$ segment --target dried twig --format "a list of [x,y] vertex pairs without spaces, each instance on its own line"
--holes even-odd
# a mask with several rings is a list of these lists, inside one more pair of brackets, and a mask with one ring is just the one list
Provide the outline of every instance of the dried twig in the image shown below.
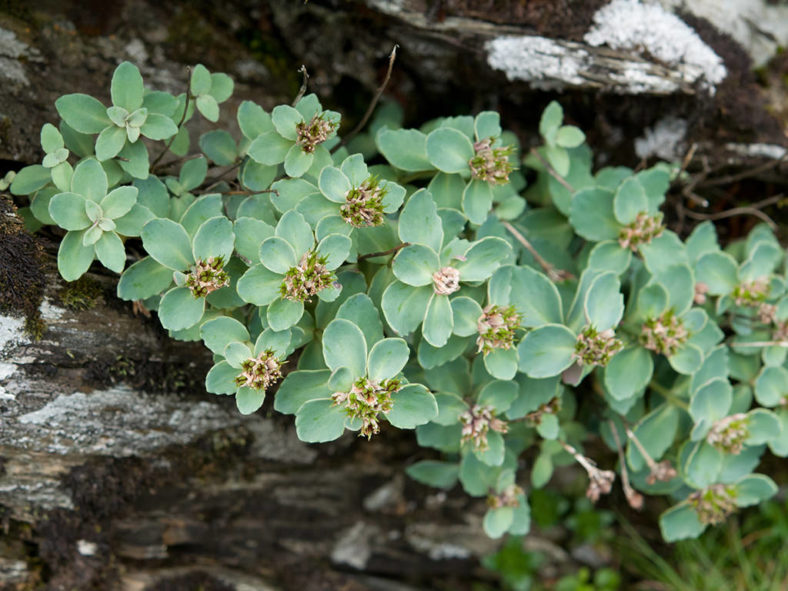
[[[187,77],[187,82],[186,99],[183,112],[180,120],[177,126],[179,132],[184,124],[189,108],[189,104],[192,98],[191,92],[190,81],[191,68],[187,65],[186,69]],[[169,140],[163,149],[153,161],[150,166],[151,171],[155,167],[170,148],[174,142],[178,134],[176,132]]]
[[380,251],[366,254],[358,256],[357,260],[360,261],[365,259],[378,257],[380,256],[384,256],[395,253],[401,249],[411,244],[407,242],[403,242],[395,247],[384,251]]
[[396,57],[396,53],[399,46],[395,45],[390,53],[388,67],[384,80],[369,105],[364,115],[358,124],[335,146],[331,150],[332,153],[344,146],[365,127],[391,78],[393,67]]
[[294,107],[303,97],[306,92],[308,84],[309,76],[305,65],[302,65],[298,71],[302,73],[303,78],[302,83],[297,94],[292,103]]
[[555,266],[548,262],[540,255],[529,241],[510,223],[506,221],[501,221],[502,225],[512,234],[514,238],[524,246],[542,268],[552,281],[561,281],[567,279],[573,278],[572,274],[564,270],[556,270]]
[[531,148],[530,153],[542,163],[545,167],[548,173],[554,178],[565,188],[571,193],[575,193],[574,187],[564,178],[559,174],[555,170],[546,159],[545,160],[542,156],[535,148]]

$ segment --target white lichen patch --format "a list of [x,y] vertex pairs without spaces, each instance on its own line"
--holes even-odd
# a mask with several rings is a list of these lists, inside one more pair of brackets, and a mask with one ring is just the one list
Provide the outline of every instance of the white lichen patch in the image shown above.
[[581,85],[584,81],[579,73],[585,68],[588,55],[582,48],[564,45],[543,37],[533,36],[523,36],[519,37],[499,37],[488,42],[485,46],[488,53],[487,61],[492,68],[503,71],[509,80],[522,80],[531,82],[535,88],[546,89],[560,89],[566,86]]
[[721,58],[701,40],[697,33],[679,18],[658,4],[647,4],[634,0],[614,0],[598,10],[593,17],[594,24],[583,38],[591,46],[605,45],[617,50],[633,50],[682,70],[684,77],[691,82],[700,82],[713,92],[715,85],[725,78],[727,72]]
[[729,151],[734,152],[743,156],[757,158],[770,158],[778,160],[785,157],[788,151],[785,147],[775,144],[756,143],[750,144],[729,143],[724,146]]
[[377,527],[358,521],[340,535],[331,553],[331,560],[336,564],[347,565],[359,570],[363,570],[372,553],[371,541],[380,537],[380,531]]
[[782,48],[788,46],[788,4],[771,0],[661,0],[662,4],[671,9],[680,9],[706,19],[718,29],[730,35],[750,54],[756,68],[762,66]]
[[672,116],[668,116],[657,121],[654,126],[646,129],[643,136],[635,139],[635,152],[639,158],[644,159],[654,156],[667,161],[674,161],[681,158],[688,125],[686,120]]
[[5,81],[27,87],[30,83],[20,59],[24,59],[30,61],[40,61],[40,53],[23,42],[19,40],[14,32],[0,28],[0,79],[5,79]]
[[183,401],[167,396],[150,396],[125,387],[117,387],[103,391],[95,391],[89,394],[79,392],[59,395],[41,408],[18,417],[16,421],[10,421],[0,442],[10,436],[16,445],[31,450],[62,454],[94,454],[120,457],[145,454],[168,445],[185,444],[208,432],[237,425],[244,419],[208,402]]
[[24,324],[24,319],[5,315],[0,315],[0,359],[8,356],[10,350],[21,344],[28,342],[29,340],[25,335],[23,330]]

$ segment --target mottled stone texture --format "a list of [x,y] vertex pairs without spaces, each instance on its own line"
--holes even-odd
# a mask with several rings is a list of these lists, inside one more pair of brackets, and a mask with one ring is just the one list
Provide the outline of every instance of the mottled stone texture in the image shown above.
[[[133,315],[130,306],[114,299],[114,278],[98,275],[76,286],[65,286],[54,275],[55,238],[51,232],[35,240],[22,232],[5,197],[0,212],[0,588],[170,590],[379,589],[464,589],[478,557],[493,548],[478,524],[484,509],[455,491],[447,496],[418,486],[403,476],[404,466],[424,456],[409,433],[385,431],[368,444],[349,436],[329,446],[306,446],[295,438],[291,418],[274,415],[269,406],[248,419],[237,414],[231,398],[207,395],[201,385],[211,357],[199,344],[172,343],[153,320]],[[624,43],[616,50],[586,39],[605,0],[354,0],[264,1],[154,0],[12,0],[0,3],[0,174],[40,160],[39,131],[43,122],[57,122],[53,101],[62,94],[85,91],[107,102],[111,72],[126,58],[139,66],[149,87],[179,92],[186,87],[187,65],[201,62],[236,79],[236,95],[221,108],[232,130],[236,104],[249,97],[266,107],[293,100],[301,81],[298,67],[304,63],[324,104],[346,113],[346,130],[354,126],[383,77],[392,45],[400,46],[388,96],[404,105],[407,123],[416,125],[431,117],[497,107],[526,145],[537,141],[533,133],[543,106],[558,97],[570,120],[582,126],[602,159],[632,166],[635,138],[655,136],[666,116],[678,121],[713,166],[754,158],[748,144],[766,145],[758,154],[778,154],[784,124],[768,114],[745,51],[698,16],[680,15],[724,65],[727,76],[716,84],[715,96],[686,72]],[[555,48],[556,69],[540,69],[524,79],[490,66],[488,48],[502,37],[529,37],[530,46]],[[780,71],[763,79],[775,81],[767,96],[773,105],[784,105]],[[684,138],[674,132],[667,147],[655,139],[649,144],[681,156]],[[577,77],[576,64],[560,61],[567,51],[583,57],[582,77],[561,79],[563,70]],[[628,72],[647,77],[649,84],[626,78]]]

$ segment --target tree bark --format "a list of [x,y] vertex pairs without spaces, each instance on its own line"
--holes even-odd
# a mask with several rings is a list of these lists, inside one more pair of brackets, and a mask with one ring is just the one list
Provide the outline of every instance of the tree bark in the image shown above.
[[[331,445],[309,446],[297,440],[289,417],[276,416],[268,406],[250,418],[238,415],[232,399],[205,394],[202,383],[211,357],[199,344],[172,343],[154,320],[140,316],[114,297],[114,279],[99,274],[69,286],[55,276],[52,235],[34,240],[20,229],[5,198],[0,211],[0,435],[0,588],[156,590],[160,589],[377,589],[384,591],[432,588],[439,579],[445,588],[464,589],[479,557],[496,547],[480,530],[481,506],[458,492],[444,494],[418,486],[403,475],[405,466],[422,455],[411,434],[388,430],[368,443],[348,436]],[[62,94],[82,91],[106,101],[111,73],[122,59],[135,61],[150,86],[178,93],[187,87],[187,64],[202,62],[212,71],[227,71],[236,81],[236,94],[223,111],[232,113],[242,99],[252,99],[267,107],[292,100],[301,82],[298,66],[307,65],[311,86],[329,106],[346,112],[350,130],[381,81],[394,43],[401,46],[388,94],[405,106],[407,122],[416,125],[433,116],[499,107],[506,123],[531,143],[542,107],[559,96],[570,119],[585,128],[600,160],[635,165],[635,139],[659,144],[665,119],[682,121],[667,154],[680,158],[694,141],[708,168],[729,171],[784,157],[784,121],[766,111],[780,97],[757,89],[745,51],[696,15],[684,15],[685,23],[724,64],[727,75],[713,84],[696,64],[670,63],[637,48],[612,48],[587,37],[604,2],[417,0],[186,2],[62,0],[37,3],[9,2],[0,14],[0,166],[13,169],[40,161],[39,133],[42,123],[58,121],[53,102]],[[757,173],[764,181],[775,182],[776,166]],[[523,67],[538,55],[540,67]]]

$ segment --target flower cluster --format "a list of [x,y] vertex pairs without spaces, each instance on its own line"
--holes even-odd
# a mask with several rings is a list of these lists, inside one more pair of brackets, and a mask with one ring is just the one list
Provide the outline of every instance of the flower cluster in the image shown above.
[[623,348],[623,344],[621,340],[617,339],[613,330],[611,329],[599,332],[592,326],[587,326],[578,336],[575,347],[574,358],[584,365],[591,366],[606,366],[612,357]]
[[314,115],[309,122],[299,122],[296,126],[296,145],[300,146],[304,153],[313,153],[316,147],[327,140],[334,132],[338,128],[338,123],[327,118],[324,112]]
[[488,507],[493,508],[509,507],[514,508],[521,506],[518,497],[524,494],[523,488],[515,484],[512,484],[499,493],[488,495],[487,500]]
[[675,315],[672,310],[668,310],[658,317],[647,319],[642,326],[639,338],[640,342],[645,348],[666,356],[674,355],[678,350],[689,338],[689,334],[681,318]]
[[193,269],[186,277],[185,284],[192,292],[195,298],[205,297],[212,292],[229,285],[230,280],[227,272],[223,270],[224,266],[224,262],[223,257],[219,256],[197,261]]
[[483,313],[476,323],[479,335],[476,341],[478,352],[488,353],[494,349],[510,349],[514,344],[515,331],[521,327],[521,318],[513,305],[506,307],[495,305],[488,305],[483,309]]
[[346,202],[340,206],[340,214],[345,221],[355,227],[371,227],[380,225],[384,222],[383,199],[387,191],[386,187],[380,185],[379,179],[371,175],[360,186],[351,188],[345,195]]
[[310,250],[303,255],[298,265],[289,269],[285,274],[284,279],[280,287],[280,293],[283,298],[301,302],[308,301],[321,290],[332,285],[335,280],[334,274],[326,268],[326,258],[319,256],[315,250]]
[[282,378],[281,363],[276,357],[274,352],[270,349],[266,349],[256,357],[250,358],[241,363],[242,373],[235,378],[235,384],[239,387],[249,387],[259,391],[264,391],[270,386],[277,382]]
[[725,521],[726,518],[736,510],[736,490],[734,486],[722,484],[714,484],[705,489],[697,491],[689,495],[688,500],[697,512],[699,521],[703,524],[715,525]]
[[344,406],[348,417],[362,421],[360,434],[369,438],[379,432],[378,412],[386,413],[392,409],[393,403],[391,396],[400,389],[400,381],[396,379],[384,380],[377,382],[366,377],[362,377],[356,380],[349,392],[335,392],[331,397],[335,404]]
[[734,454],[739,454],[742,450],[743,445],[749,434],[747,414],[741,413],[736,413],[736,414],[726,417],[714,423],[706,437],[708,443],[726,452]]
[[434,272],[432,276],[434,289],[434,292],[439,295],[448,295],[457,291],[460,289],[459,283],[460,277],[459,271],[455,268],[448,266],[447,267],[443,267],[438,271]]
[[495,417],[492,407],[486,406],[475,405],[460,415],[459,419],[462,426],[462,431],[461,442],[471,442],[474,448],[480,451],[488,450],[487,434],[490,429],[500,433],[505,433],[509,430],[506,422]]
[[634,252],[642,244],[648,244],[655,238],[659,237],[665,228],[663,224],[663,214],[660,212],[651,216],[646,212],[640,212],[634,221],[621,229],[618,240],[621,248],[628,248]]
[[769,296],[770,286],[767,278],[760,278],[749,282],[743,282],[735,286],[731,294],[737,306],[757,307]]
[[513,152],[513,146],[497,147],[493,147],[493,142],[494,138],[486,138],[474,143],[473,147],[475,153],[469,162],[471,173],[474,178],[493,184],[505,184],[509,182],[509,175],[513,169],[512,165],[508,159]]

